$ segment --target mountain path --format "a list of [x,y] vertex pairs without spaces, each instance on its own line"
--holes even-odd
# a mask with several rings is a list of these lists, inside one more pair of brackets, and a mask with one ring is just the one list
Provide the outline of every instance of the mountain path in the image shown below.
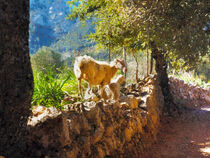
[[157,142],[151,146],[151,147],[145,154],[142,158],[210,158],[210,105],[188,111],[176,117],[170,118],[166,117],[161,120],[160,131],[157,137]]

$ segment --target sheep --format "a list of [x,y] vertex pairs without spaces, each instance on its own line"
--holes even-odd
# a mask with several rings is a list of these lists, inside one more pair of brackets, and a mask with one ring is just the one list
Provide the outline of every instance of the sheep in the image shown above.
[[119,75],[117,78],[112,80],[110,84],[105,86],[103,90],[101,95],[105,100],[109,99],[118,100],[120,96],[120,85],[125,82],[125,77],[123,75]]
[[105,62],[101,61],[97,61],[93,59],[93,58],[86,55],[85,56],[81,56],[77,57],[76,58],[74,65],[74,71],[75,75],[78,80],[79,84],[78,83],[79,92],[80,96],[82,94],[81,87],[81,80],[83,79],[88,82],[89,90],[90,90],[92,85],[99,85],[99,88],[103,88],[104,86],[109,84],[111,80],[114,76],[116,74],[117,70],[122,70],[124,73],[128,70],[126,69],[124,61],[117,59],[116,59],[109,64]]

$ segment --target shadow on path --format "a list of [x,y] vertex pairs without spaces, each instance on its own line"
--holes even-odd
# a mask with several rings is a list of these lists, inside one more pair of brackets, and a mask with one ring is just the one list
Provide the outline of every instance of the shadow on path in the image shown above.
[[195,109],[187,112],[175,118],[163,118],[161,122],[160,131],[159,135],[157,137],[157,142],[145,153],[144,158],[210,158],[210,106],[206,106],[199,109]]

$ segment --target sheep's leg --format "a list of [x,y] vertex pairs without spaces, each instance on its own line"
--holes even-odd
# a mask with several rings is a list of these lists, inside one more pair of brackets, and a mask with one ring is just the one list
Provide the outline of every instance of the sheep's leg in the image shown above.
[[102,97],[104,90],[104,86],[100,85],[98,87],[98,92],[100,97]]
[[116,97],[115,99],[116,95],[116,89],[115,91],[116,86],[115,88],[113,84],[109,84],[109,87],[111,95],[110,97],[112,97],[109,99],[116,100]]

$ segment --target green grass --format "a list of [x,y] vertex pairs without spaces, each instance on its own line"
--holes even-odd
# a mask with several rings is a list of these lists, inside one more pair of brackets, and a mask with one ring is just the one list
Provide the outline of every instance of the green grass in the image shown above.
[[62,109],[61,102],[61,101],[63,98],[65,93],[62,89],[65,83],[69,80],[70,76],[66,75],[65,79],[60,79],[60,74],[58,74],[52,71],[52,69],[48,69],[46,74],[45,74],[41,72],[34,71],[34,90],[32,100],[32,105],[42,105],[48,107],[52,106]]
[[[74,73],[71,69],[67,68],[66,67],[63,71],[62,69],[61,78],[63,81],[67,76],[69,77],[68,80],[67,80],[62,88],[62,89],[67,95],[74,96],[78,96],[79,92],[78,87],[78,81]],[[81,85],[82,83],[82,89],[84,93],[84,88],[85,90],[88,86],[86,82],[82,82]]]
[[66,94],[70,95],[77,96],[79,92],[78,91],[78,81],[76,77],[73,72],[73,71],[68,70],[67,72],[66,70],[65,74],[64,72],[62,78],[65,78],[66,74],[67,76],[68,74],[69,78],[62,88],[62,89]]
[[[46,73],[40,72],[34,70],[33,74],[34,76],[34,90],[32,100],[32,104],[33,106],[40,105],[47,107],[55,107],[61,109],[63,108],[61,103],[65,95],[76,97],[78,96],[78,82],[76,77],[75,76],[73,71],[67,67],[65,67],[60,70],[56,70],[56,72],[52,69],[51,68],[47,69]],[[87,83],[82,81],[82,85],[83,93],[85,88],[87,88]]]

